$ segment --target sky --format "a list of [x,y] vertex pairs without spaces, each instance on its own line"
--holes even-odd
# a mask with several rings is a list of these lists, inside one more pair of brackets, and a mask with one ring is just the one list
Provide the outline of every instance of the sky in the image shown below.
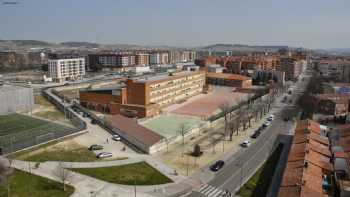
[[[74,41],[84,41],[111,44],[167,45],[171,46],[188,47],[204,46],[217,43],[259,45],[287,45],[296,47],[319,48],[350,48],[350,0],[345,0],[0,0],[0,39],[33,39],[53,42]],[[17,5],[3,4],[12,1],[18,1]]]

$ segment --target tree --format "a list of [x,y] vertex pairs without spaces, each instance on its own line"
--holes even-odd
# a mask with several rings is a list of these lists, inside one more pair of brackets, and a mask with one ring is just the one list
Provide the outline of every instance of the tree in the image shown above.
[[64,167],[63,162],[59,162],[56,168],[54,173],[57,178],[59,179],[63,186],[63,191],[66,191],[66,183],[71,177],[71,171],[68,170]]
[[182,156],[184,155],[184,151],[185,145],[184,147],[185,141],[186,128],[186,124],[185,123],[181,123],[179,126],[178,131],[179,133],[182,137],[182,143],[183,147],[182,145],[183,149],[182,152]]
[[228,122],[228,118],[227,116],[229,112],[230,108],[229,102],[227,101],[222,102],[219,106],[220,111],[221,110],[224,115],[224,128],[225,126],[224,134],[224,138],[226,137]]

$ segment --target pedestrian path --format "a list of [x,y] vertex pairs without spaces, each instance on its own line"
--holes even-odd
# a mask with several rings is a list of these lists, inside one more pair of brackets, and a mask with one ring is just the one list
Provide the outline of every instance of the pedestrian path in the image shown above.
[[207,197],[220,197],[229,196],[225,194],[227,193],[226,191],[207,184],[204,184],[198,191],[198,192]]

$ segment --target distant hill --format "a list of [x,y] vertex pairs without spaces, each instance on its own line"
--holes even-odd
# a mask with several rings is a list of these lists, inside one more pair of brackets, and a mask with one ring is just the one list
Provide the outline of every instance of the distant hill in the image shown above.
[[49,46],[52,44],[47,42],[35,40],[0,40],[0,42],[3,42],[10,43],[14,44],[18,46]]
[[283,48],[288,48],[288,46],[254,46],[238,44],[213,44],[215,45],[211,45],[200,48],[201,49],[205,50],[222,51],[228,50],[237,51],[276,51]]
[[73,41],[69,42],[65,42],[59,43],[62,45],[68,47],[83,47],[94,48],[98,48],[100,45],[96,43],[84,42],[78,42]]

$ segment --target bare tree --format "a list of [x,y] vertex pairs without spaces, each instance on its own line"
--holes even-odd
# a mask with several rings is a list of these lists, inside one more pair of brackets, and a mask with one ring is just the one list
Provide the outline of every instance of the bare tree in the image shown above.
[[182,156],[183,158],[184,152],[185,145],[184,147],[185,141],[186,128],[186,124],[185,123],[181,123],[179,126],[178,131],[179,133],[182,137],[182,146],[183,144]]
[[71,171],[68,170],[64,167],[63,162],[59,162],[56,168],[54,173],[58,179],[59,179],[63,186],[63,191],[66,191],[66,183],[71,177]]
[[9,177],[12,173],[13,172],[13,168],[11,168],[12,160],[11,161],[3,157],[0,157],[0,183],[1,185],[5,185],[7,189],[7,193],[8,197],[9,197],[11,192],[10,187]]
[[219,106],[220,111],[221,110],[224,115],[224,128],[225,126],[224,134],[224,138],[225,138],[227,133],[228,119],[228,115],[230,107],[229,102],[227,101],[222,102]]
[[229,124],[229,132],[230,130],[229,135],[229,140],[232,141],[233,139],[233,134],[237,126],[236,125],[236,121],[232,120],[234,121],[230,121]]

